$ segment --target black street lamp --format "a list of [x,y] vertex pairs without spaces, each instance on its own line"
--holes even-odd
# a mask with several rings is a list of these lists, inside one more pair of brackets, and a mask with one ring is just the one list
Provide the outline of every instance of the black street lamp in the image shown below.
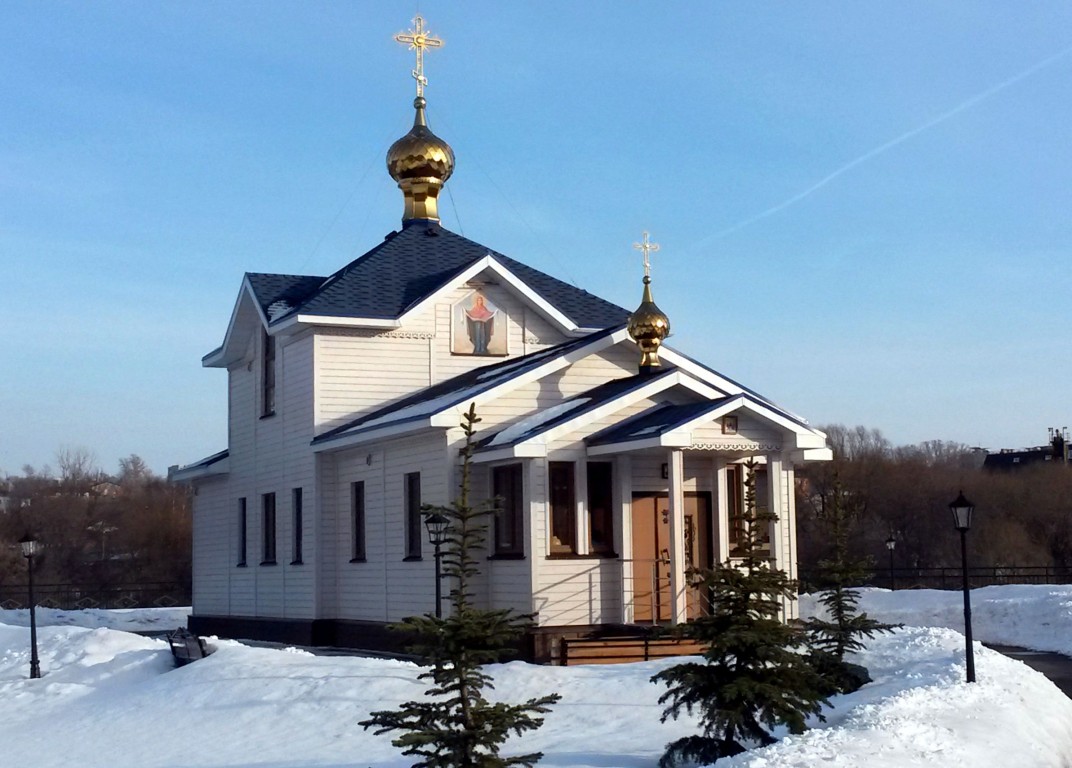
[[450,522],[448,518],[437,512],[426,514],[425,521],[430,543],[434,546],[435,570],[435,618],[442,618],[441,598],[441,547],[445,543]]
[[42,546],[32,535],[26,534],[19,542],[23,556],[28,560],[28,581],[30,616],[31,644],[31,660],[30,679],[36,679],[41,677],[37,646],[36,625],[33,573],[33,558],[40,553]]
[[966,659],[967,679],[969,683],[975,682],[975,677],[971,617],[970,596],[966,550],[966,534],[971,526],[974,505],[960,492],[955,500],[949,504],[954,520],[954,526],[960,533],[961,539],[963,586],[965,631],[966,643]]
[[889,570],[890,586],[891,590],[895,590],[896,588],[894,573],[894,552],[896,545],[896,539],[892,532],[885,542],[885,544],[889,554]]

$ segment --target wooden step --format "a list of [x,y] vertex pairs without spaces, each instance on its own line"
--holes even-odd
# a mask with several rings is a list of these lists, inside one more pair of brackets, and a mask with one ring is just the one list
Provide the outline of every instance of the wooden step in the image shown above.
[[624,663],[680,656],[702,654],[703,644],[693,640],[670,638],[622,637],[583,638],[563,638],[561,645],[562,665]]

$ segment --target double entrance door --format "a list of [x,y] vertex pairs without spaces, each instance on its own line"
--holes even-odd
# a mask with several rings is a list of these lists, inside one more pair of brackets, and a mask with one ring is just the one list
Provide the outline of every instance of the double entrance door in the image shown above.
[[[632,551],[633,619],[639,623],[668,622],[672,617],[670,567],[670,516],[668,495],[657,493],[634,493],[632,499]],[[684,525],[685,569],[705,569],[711,567],[711,494],[707,492],[688,492],[684,499]],[[687,592],[687,616],[694,619],[704,611],[705,605],[700,589],[689,586]]]

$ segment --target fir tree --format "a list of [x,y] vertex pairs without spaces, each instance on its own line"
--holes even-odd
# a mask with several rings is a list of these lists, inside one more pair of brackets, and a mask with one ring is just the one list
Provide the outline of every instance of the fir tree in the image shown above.
[[679,635],[700,641],[705,647],[702,661],[686,661],[656,674],[651,681],[668,685],[658,702],[667,705],[661,719],[677,718],[683,711],[700,714],[702,733],[672,741],[658,765],[663,768],[693,763],[706,764],[740,753],[753,746],[766,746],[776,741],[770,730],[782,724],[792,733],[804,732],[808,716],[819,715],[825,701],[822,678],[799,649],[804,645],[804,635],[781,620],[783,601],[795,599],[795,585],[783,571],[774,569],[762,544],[763,536],[776,516],[768,509],[757,509],[755,490],[755,462],[748,461],[739,562],[727,562],[698,574],[711,599],[710,613],[676,628]]
[[465,435],[459,496],[447,507],[424,506],[425,513],[440,513],[450,521],[443,559],[443,575],[451,581],[449,616],[439,619],[431,613],[405,619],[394,628],[415,638],[408,650],[426,660],[430,666],[418,678],[432,682],[424,701],[409,701],[394,711],[377,711],[360,723],[365,729],[376,728],[375,733],[401,732],[391,742],[406,754],[420,757],[414,768],[493,768],[534,765],[543,755],[538,752],[512,757],[499,756],[501,746],[512,733],[518,735],[542,726],[542,717],[560,697],[556,694],[531,699],[521,704],[491,703],[483,694],[494,685],[482,666],[498,661],[514,652],[532,618],[507,610],[485,610],[474,607],[470,581],[478,574],[476,554],[486,538],[488,516],[495,510],[492,504],[470,505],[470,483],[474,428],[479,421],[472,404],[461,425]]
[[823,523],[831,546],[831,557],[819,561],[821,595],[819,601],[826,609],[829,618],[814,617],[805,622],[805,630],[808,634],[813,663],[829,683],[828,693],[847,693],[857,690],[871,680],[866,667],[845,661],[845,653],[861,651],[864,647],[863,640],[896,627],[872,619],[858,610],[859,592],[851,585],[859,585],[871,575],[872,565],[870,558],[851,556],[849,538],[852,527],[862,511],[857,500],[845,491],[835,473],[830,492],[823,495],[818,516]]

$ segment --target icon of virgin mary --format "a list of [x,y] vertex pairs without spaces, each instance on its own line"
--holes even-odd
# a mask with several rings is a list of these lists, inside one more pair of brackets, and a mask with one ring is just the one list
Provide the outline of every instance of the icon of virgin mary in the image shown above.
[[485,297],[480,293],[475,293],[471,307],[465,311],[468,338],[473,345],[473,355],[487,355],[494,331],[494,324],[498,309],[492,310],[487,307]]

